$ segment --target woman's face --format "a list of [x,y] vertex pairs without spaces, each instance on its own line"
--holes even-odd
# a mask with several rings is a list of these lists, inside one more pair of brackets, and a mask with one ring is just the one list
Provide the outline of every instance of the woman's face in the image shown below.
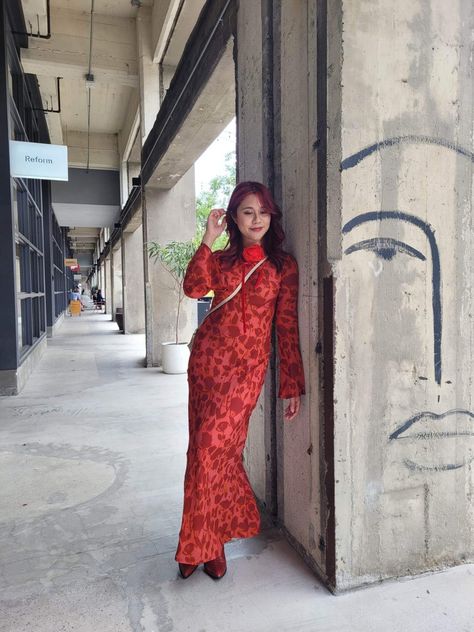
[[256,194],[248,194],[242,201],[238,207],[234,219],[242,235],[244,247],[259,244],[270,227],[271,219],[271,215],[267,209],[262,207],[259,198]]

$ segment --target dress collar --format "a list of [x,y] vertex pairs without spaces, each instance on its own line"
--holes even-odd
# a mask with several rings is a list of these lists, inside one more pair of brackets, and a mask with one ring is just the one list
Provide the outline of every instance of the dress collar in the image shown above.
[[243,248],[242,257],[244,261],[249,262],[256,263],[266,257],[263,247],[257,244]]

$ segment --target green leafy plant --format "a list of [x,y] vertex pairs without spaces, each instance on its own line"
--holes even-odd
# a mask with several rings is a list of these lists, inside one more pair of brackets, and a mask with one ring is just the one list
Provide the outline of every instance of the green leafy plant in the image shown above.
[[[236,182],[235,151],[226,155],[224,168],[225,174],[214,177],[196,199],[196,235],[195,239],[185,242],[174,241],[164,246],[154,241],[148,242],[147,247],[149,257],[163,266],[173,279],[177,293],[177,313],[175,329],[175,340],[178,345],[179,331],[179,321],[181,305],[184,298],[183,283],[188,264],[202,240],[210,211],[214,208],[225,207]],[[225,232],[214,243],[213,250],[224,248],[227,243],[227,236]]]
[[184,298],[183,283],[187,267],[198,246],[197,239],[184,242],[173,241],[163,246],[154,241],[148,242],[147,247],[149,257],[155,261],[158,261],[173,279],[177,293],[177,313],[175,327],[175,338],[176,344],[179,344],[179,321],[181,305]]

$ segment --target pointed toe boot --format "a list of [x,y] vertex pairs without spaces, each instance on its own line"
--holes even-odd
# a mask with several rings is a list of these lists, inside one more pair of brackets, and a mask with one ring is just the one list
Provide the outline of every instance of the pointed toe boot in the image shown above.
[[217,580],[222,578],[225,574],[227,570],[226,560],[224,550],[222,547],[222,554],[218,557],[205,563],[204,566],[204,571],[212,578]]
[[194,573],[194,572],[198,567],[198,565],[188,564],[182,563],[178,563],[180,573],[182,578],[185,579],[187,578]]

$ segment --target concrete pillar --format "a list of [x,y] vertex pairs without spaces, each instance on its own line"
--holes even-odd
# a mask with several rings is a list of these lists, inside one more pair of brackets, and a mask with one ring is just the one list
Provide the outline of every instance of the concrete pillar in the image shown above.
[[359,2],[330,3],[330,47],[328,96],[341,125],[329,126],[329,151],[340,167],[328,192],[328,229],[334,236],[331,255],[336,279],[335,328],[335,376],[336,584],[341,588],[439,568],[474,559],[472,498],[474,491],[472,437],[474,410],[474,344],[472,312],[473,275],[472,178],[473,72],[471,54],[472,3],[468,0],[448,4],[442,0],[402,2],[379,0],[368,8]]
[[152,11],[151,7],[141,6],[136,19],[137,28],[138,62],[139,68],[140,104],[140,129],[142,144],[148,135],[154,123],[159,106],[160,84],[158,64],[153,62],[152,38]]
[[320,356],[315,352],[321,339],[319,294],[321,290],[322,272],[320,265],[318,218],[318,153],[314,145],[318,135],[318,120],[316,79],[317,59],[316,6],[322,4],[311,0],[306,2],[282,2],[280,16],[275,8],[273,15],[275,33],[274,44],[275,55],[279,60],[279,73],[274,78],[275,139],[274,158],[276,166],[275,189],[280,195],[286,238],[285,247],[298,261],[300,274],[299,305],[300,342],[305,371],[306,389],[298,422],[294,424],[282,422],[277,426],[278,468],[278,516],[294,545],[321,575],[329,577],[330,558],[333,554],[327,543],[334,536],[329,531],[327,502],[322,475],[331,464],[325,462],[326,456],[323,451],[320,381]]
[[[172,189],[164,190],[148,188],[144,189],[144,238],[146,242],[154,240],[163,245],[172,241],[187,241],[193,238],[195,233],[195,199],[194,166],[177,183]],[[161,365],[161,342],[174,341],[177,307],[177,296],[172,278],[158,262],[154,263],[145,257],[145,287],[147,350],[147,366],[157,366]],[[185,298],[181,306],[179,333],[179,340],[184,342],[189,340],[196,326],[196,301]]]
[[124,315],[124,333],[132,334],[135,333],[144,333],[145,329],[144,275],[143,233],[141,225],[132,232],[123,231],[121,243],[122,267],[123,305]]
[[[237,166],[239,180],[256,180],[272,186],[273,174],[273,161],[268,154],[268,131],[271,125],[270,112],[264,110],[263,102],[268,103],[268,98],[264,99],[263,86],[264,63],[262,44],[262,2],[249,0],[245,0],[239,4],[237,31]],[[272,512],[276,514],[275,439],[274,424],[272,420],[272,409],[275,404],[275,386],[273,373],[269,371],[261,396],[250,423],[247,444],[244,453],[245,466],[254,491],[260,502]]]
[[122,257],[120,241],[119,241],[112,253],[112,276],[111,274],[112,282],[112,320],[116,320],[115,316],[117,308],[122,308],[123,306],[122,268]]
[[105,296],[105,264],[103,261],[100,266],[99,273],[99,281],[98,288],[102,290],[102,295]]
[[262,181],[274,190],[275,196],[283,211],[286,236],[285,248],[297,258],[300,270],[299,323],[307,389],[298,421],[286,425],[282,417],[282,402],[276,398],[278,371],[275,357],[251,424],[245,454],[245,462],[253,488],[260,500],[276,514],[292,543],[321,575],[326,576],[326,512],[322,510],[320,467],[319,367],[315,350],[318,340],[318,273],[317,188],[315,154],[313,144],[316,137],[316,59],[315,2],[288,2],[278,3],[243,0],[239,4],[237,38],[238,166],[239,180],[254,179]]
[[104,295],[106,304],[105,314],[112,314],[113,300],[112,274],[111,259],[109,255],[106,259],[104,263],[105,292]]

